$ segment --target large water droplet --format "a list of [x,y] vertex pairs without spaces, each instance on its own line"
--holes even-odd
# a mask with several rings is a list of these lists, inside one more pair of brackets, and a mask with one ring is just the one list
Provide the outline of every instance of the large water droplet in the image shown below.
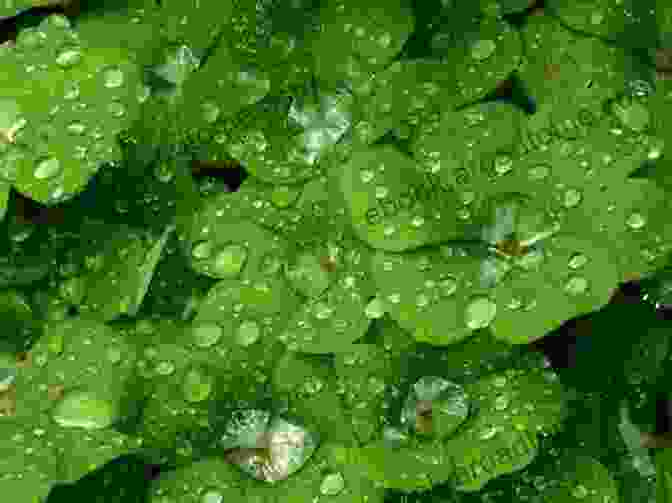
[[64,427],[77,427],[87,429],[99,429],[109,427],[118,417],[116,406],[109,401],[98,397],[92,393],[85,391],[79,390],[67,393],[54,408],[52,415],[55,422]]
[[210,347],[218,342],[222,335],[222,328],[218,325],[214,323],[203,323],[197,325],[192,328],[192,336],[196,345],[200,347]]
[[207,399],[211,393],[214,381],[212,377],[206,373],[203,369],[197,368],[192,368],[185,375],[182,388],[185,399],[190,402],[200,402]]
[[214,263],[215,270],[218,274],[227,275],[235,275],[240,273],[248,257],[248,252],[246,247],[237,244],[233,244],[225,247],[216,255]]
[[124,75],[120,68],[113,67],[105,70],[103,74],[104,82],[105,87],[110,88],[117,88],[122,86],[124,82]]
[[496,48],[496,43],[492,40],[487,39],[485,40],[479,40],[472,44],[471,50],[471,54],[473,58],[479,60],[483,60],[489,58],[494,52]]
[[580,203],[582,199],[582,195],[580,191],[576,189],[569,189],[564,192],[563,201],[563,205],[567,208],[571,208],[576,207]]
[[570,258],[568,264],[569,268],[574,269],[578,269],[582,267],[587,263],[588,259],[584,254],[580,253],[574,253]]
[[475,330],[489,326],[496,314],[497,308],[496,304],[492,300],[487,297],[477,297],[468,304],[465,311],[465,320],[467,325],[470,329]]
[[586,292],[588,288],[588,282],[586,278],[578,276],[573,276],[566,282],[565,286],[565,290],[568,294],[573,295],[578,295],[582,294]]
[[249,321],[245,321],[239,325],[236,335],[236,339],[237,343],[243,346],[248,346],[258,341],[261,335],[261,330],[257,322],[248,320]]
[[374,297],[367,305],[365,309],[365,314],[367,318],[372,319],[378,319],[383,317],[386,311],[385,303],[384,300],[378,297]]
[[324,477],[320,486],[320,493],[326,496],[335,496],[341,493],[345,487],[345,481],[343,475],[339,472],[335,473],[329,474]]
[[626,223],[628,227],[634,230],[638,230],[642,228],[646,225],[646,218],[642,214],[638,213],[633,213],[627,218]]
[[56,62],[57,65],[64,68],[73,67],[81,61],[82,55],[80,51],[75,49],[70,49],[62,51],[57,57]]
[[44,179],[51,178],[57,175],[61,172],[61,165],[58,159],[52,157],[39,161],[34,172],[34,177],[38,179]]

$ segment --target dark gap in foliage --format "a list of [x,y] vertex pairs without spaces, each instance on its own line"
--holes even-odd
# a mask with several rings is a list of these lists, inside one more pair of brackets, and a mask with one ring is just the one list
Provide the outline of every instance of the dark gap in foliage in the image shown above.
[[56,225],[65,223],[65,212],[64,205],[47,206],[31,199],[13,189],[11,190],[9,206],[12,210],[17,222],[21,224]]
[[224,159],[226,160],[212,161],[192,160],[192,174],[195,181],[200,185],[204,183],[223,183],[230,192],[237,192],[244,181],[248,178],[249,174],[240,162],[233,159]]
[[543,15],[546,4],[545,0],[537,0],[532,2],[531,2],[528,8],[520,12],[509,14],[505,14],[503,17],[507,22],[517,29],[523,29],[531,15]]
[[149,490],[151,481],[156,479],[161,472],[161,466],[146,462],[141,456],[134,454],[120,456],[91,472],[72,484],[57,484],[51,490],[45,503],[70,503],[81,500],[93,500],[100,502],[146,503],[150,498]]

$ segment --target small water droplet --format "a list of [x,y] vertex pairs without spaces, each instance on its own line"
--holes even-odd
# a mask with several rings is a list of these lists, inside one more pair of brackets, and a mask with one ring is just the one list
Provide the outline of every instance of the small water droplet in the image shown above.
[[70,49],[63,51],[57,56],[56,60],[56,64],[61,67],[66,68],[73,67],[81,61],[82,55],[80,51],[75,49]]
[[216,256],[214,262],[215,271],[219,274],[226,275],[235,275],[241,272],[248,256],[247,248],[241,245],[235,244],[224,247]]
[[105,87],[110,88],[117,88],[122,86],[124,82],[124,75],[120,68],[115,67],[106,69],[103,73],[104,83]]
[[261,336],[261,330],[257,322],[249,320],[241,323],[238,328],[236,334],[236,342],[243,346],[249,346],[253,344],[259,340]]
[[339,472],[335,473],[329,474],[324,477],[320,486],[320,493],[326,496],[335,496],[341,493],[345,487],[345,481],[343,475]]
[[472,44],[471,50],[471,54],[473,58],[479,60],[483,60],[489,58],[494,52],[496,48],[496,43],[492,40],[487,39],[485,40],[479,40]]
[[570,258],[568,264],[569,268],[574,269],[578,269],[584,266],[588,262],[588,258],[584,254],[580,253],[574,253]]
[[467,306],[465,312],[465,320],[468,327],[473,330],[488,327],[495,317],[497,308],[496,304],[492,300],[487,297],[476,297]]
[[582,294],[586,292],[588,288],[588,282],[586,278],[578,276],[574,276],[569,279],[565,285],[565,290],[568,294],[573,295],[578,295]]
[[567,208],[571,208],[576,207],[580,203],[582,199],[582,195],[580,191],[576,189],[569,189],[564,192],[563,205]]
[[642,228],[646,225],[646,218],[642,214],[638,213],[633,213],[627,218],[626,223],[628,227],[634,230],[638,230]]

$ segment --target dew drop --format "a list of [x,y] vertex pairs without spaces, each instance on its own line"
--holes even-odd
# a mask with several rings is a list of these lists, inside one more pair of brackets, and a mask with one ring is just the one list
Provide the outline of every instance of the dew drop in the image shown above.
[[550,169],[547,165],[543,164],[539,164],[528,169],[528,177],[530,180],[537,181],[545,179],[550,173]]
[[578,269],[582,267],[587,263],[588,259],[584,254],[580,253],[574,253],[570,258],[568,264],[569,268],[574,269]]
[[563,205],[567,208],[571,208],[576,207],[580,203],[582,199],[582,195],[580,191],[576,189],[569,189],[565,191],[563,199]]
[[646,218],[642,214],[638,213],[633,213],[627,218],[626,223],[628,227],[634,230],[638,230],[642,228],[646,225]]
[[52,415],[55,422],[60,425],[67,428],[77,427],[91,430],[105,428],[111,425],[117,418],[117,412],[115,407],[110,401],[100,398],[89,392],[79,390],[69,392],[63,396],[54,409]]
[[565,290],[567,294],[574,295],[578,295],[582,294],[586,292],[588,287],[588,281],[583,277],[578,276],[574,276],[569,279],[565,285]]
[[247,259],[248,253],[246,247],[235,244],[225,246],[216,256],[214,262],[215,271],[219,274],[227,275],[234,275],[240,273]]
[[386,311],[384,302],[380,297],[376,297],[367,304],[365,310],[365,314],[368,319],[378,319],[383,317]]
[[212,346],[218,342],[222,335],[222,328],[218,325],[214,323],[203,323],[197,325],[192,328],[192,336],[196,345],[203,348]]
[[473,330],[488,327],[493,320],[496,314],[497,306],[492,300],[486,297],[476,297],[467,306],[465,312],[465,320],[468,327]]
[[61,165],[58,159],[52,157],[39,161],[35,170],[34,173],[35,178],[40,179],[44,179],[51,178],[55,176],[61,172]]
[[62,52],[57,56],[56,60],[56,64],[62,68],[66,68],[73,67],[81,61],[82,55],[79,50],[70,49]]
[[473,58],[479,60],[483,60],[489,58],[494,52],[496,48],[496,43],[492,40],[487,39],[485,40],[479,40],[474,43],[471,48],[471,54]]
[[335,473],[329,474],[324,477],[320,486],[320,493],[326,496],[335,496],[341,493],[345,486],[344,476],[340,473]]
[[236,334],[236,342],[243,346],[249,346],[253,344],[259,340],[261,335],[261,330],[257,322],[249,320],[241,323],[238,328]]
[[117,88],[123,85],[124,81],[124,76],[123,72],[118,68],[115,67],[106,69],[103,73],[104,85],[108,88]]
[[192,368],[185,375],[182,388],[185,399],[190,402],[200,402],[206,400],[212,391],[213,382],[213,378],[200,369],[196,368]]
[[506,155],[498,155],[495,160],[495,170],[497,174],[502,175],[506,174],[506,173],[510,172],[513,166],[513,160],[510,156]]
[[212,102],[208,102],[201,104],[202,116],[206,122],[211,124],[217,121],[217,120],[220,115],[221,111],[220,107],[216,104]]
[[211,256],[213,248],[213,243],[210,241],[201,241],[197,243],[192,247],[192,256],[196,259],[206,259]]

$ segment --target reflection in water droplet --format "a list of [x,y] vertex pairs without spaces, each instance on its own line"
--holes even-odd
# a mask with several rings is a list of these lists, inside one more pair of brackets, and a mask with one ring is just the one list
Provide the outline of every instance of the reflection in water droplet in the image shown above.
[[468,327],[473,330],[488,327],[493,320],[496,314],[497,306],[492,300],[486,297],[477,297],[468,304],[465,311],[465,320]]

